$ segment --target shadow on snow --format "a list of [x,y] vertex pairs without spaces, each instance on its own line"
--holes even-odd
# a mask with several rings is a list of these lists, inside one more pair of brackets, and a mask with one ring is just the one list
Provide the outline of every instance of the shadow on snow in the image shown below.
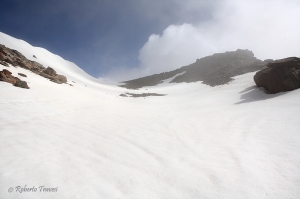
[[288,92],[282,92],[275,94],[268,94],[268,93],[265,89],[261,88],[258,88],[258,87],[254,85],[255,86],[251,86],[239,92],[240,95],[241,93],[241,97],[239,98],[242,100],[234,104],[240,104],[252,102],[258,101],[265,100],[273,98],[286,94]]

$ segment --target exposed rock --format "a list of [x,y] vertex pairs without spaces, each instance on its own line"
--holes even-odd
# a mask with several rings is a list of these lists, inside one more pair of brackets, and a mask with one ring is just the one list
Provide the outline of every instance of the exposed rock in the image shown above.
[[10,74],[12,74],[9,70],[5,69],[4,68],[1,72],[7,77],[13,76]]
[[163,94],[151,93],[144,93],[138,94],[130,93],[126,93],[126,97],[128,97],[128,95],[131,97],[137,98],[138,97],[142,97],[157,96],[164,96],[167,94]]
[[10,66],[5,62],[3,61],[0,61],[0,64],[5,66],[8,67]]
[[[67,78],[65,76],[61,75],[57,75],[55,71],[54,71],[56,75],[49,75],[43,72],[39,73],[40,75],[51,80],[52,81],[59,84],[65,83],[67,82]],[[54,73],[49,73],[52,74]]]
[[267,68],[266,68],[256,73],[254,77],[254,80],[257,86],[265,88],[270,94],[274,94],[279,92],[290,91],[295,89],[300,88],[300,59],[296,57],[291,57],[283,59],[282,59],[267,63]]
[[65,76],[61,75],[58,75],[54,78],[56,79],[51,80],[54,82],[59,84],[66,83],[67,82],[67,78]]
[[51,81],[55,82],[59,84],[66,83],[67,82],[67,78],[65,76],[61,75],[57,75],[54,77],[56,78]]
[[29,88],[26,81],[18,80],[17,81],[14,85],[14,86],[24,88],[29,89]]
[[1,62],[3,59],[4,61],[6,56],[1,52],[0,53],[0,58]]
[[250,72],[252,72],[263,69],[266,65],[264,62],[254,57],[254,55],[251,51],[238,49],[238,50],[232,52],[218,53],[199,59],[194,63],[169,72],[162,73],[128,81],[122,82],[126,84],[120,86],[130,89],[136,89],[141,88],[147,86],[153,86],[163,82],[165,80],[174,77],[174,79],[169,83],[194,82],[201,81],[205,84],[212,86],[222,85],[227,83],[231,81],[233,76],[241,75]]
[[142,97],[157,96],[165,96],[166,94],[149,93],[140,93],[142,94],[128,93],[128,92],[124,94],[120,94],[119,96],[124,97],[134,97],[132,98]]
[[23,77],[28,77],[26,75],[22,73],[19,73],[17,74]]
[[[8,48],[3,45],[0,44],[0,64],[6,65],[8,66],[7,62],[8,63],[16,67],[19,66],[25,69],[32,71],[32,72],[42,76],[49,79],[54,82],[59,84],[67,82],[67,78],[65,76],[57,74],[55,70],[54,69],[50,67],[46,68],[42,65],[37,62],[29,60],[23,55],[19,52],[15,50]],[[35,58],[37,56],[33,55],[34,59]]]
[[47,67],[44,71],[43,69],[43,73],[44,73],[50,76],[56,76],[57,75],[55,70],[53,68],[49,67]]
[[15,77],[10,74],[13,74],[9,71],[5,69],[4,68],[1,72],[0,70],[0,81],[4,81],[10,83],[14,85],[18,79],[18,78]]
[[31,71],[35,73],[37,73],[45,69],[46,68],[42,65],[34,61],[27,60],[23,60],[17,59],[17,66],[19,66],[26,69]]
[[10,83],[15,86],[18,87],[29,89],[28,84],[27,86],[27,82],[21,80],[17,77],[14,77],[11,72],[5,69],[4,68],[1,72],[0,70],[0,81],[2,81]]
[[19,66],[26,69],[30,70],[34,72],[34,71],[38,72],[44,69],[45,67],[42,65],[34,61],[29,60],[23,55],[19,52],[15,50],[8,48],[3,45],[0,44],[0,61],[8,63],[14,66]]
[[20,59],[18,60],[26,59],[22,54],[17,51],[13,50],[8,48],[3,45],[0,45],[0,61],[3,61],[13,65],[13,66],[17,66],[18,65],[17,60]]

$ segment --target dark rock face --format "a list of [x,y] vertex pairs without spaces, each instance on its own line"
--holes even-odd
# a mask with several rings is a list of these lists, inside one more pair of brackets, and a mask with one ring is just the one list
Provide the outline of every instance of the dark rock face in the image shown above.
[[179,83],[184,82],[190,83],[191,82],[203,81],[203,83],[212,86],[216,86],[225,84],[231,81],[233,76],[241,75],[250,72],[252,72],[263,69],[266,65],[264,62],[254,57],[254,55],[251,51],[247,50],[242,50],[238,49],[238,50],[231,52],[219,53],[199,59],[194,63],[169,72],[162,73],[149,76],[133,80],[122,82],[126,84],[120,86],[130,89],[137,89],[146,86],[153,86],[163,82],[162,81],[176,76],[171,82]]
[[288,58],[282,59],[271,62],[270,61],[267,65],[268,68],[266,68],[256,73],[254,77],[254,80],[257,86],[265,88],[270,94],[274,94],[280,92],[290,91],[295,89],[300,88],[300,59],[296,57],[292,57]]
[[60,84],[65,83],[67,82],[67,78],[65,76],[57,74],[55,70],[54,69],[50,67],[46,68],[42,65],[37,62],[29,60],[19,52],[15,50],[8,48],[3,45],[0,44],[0,64],[7,66],[10,64],[16,67],[19,66],[25,69],[32,71],[32,72],[42,76],[49,79],[54,82]]
[[14,77],[10,71],[5,69],[1,71],[0,72],[0,81],[2,81],[10,83],[15,86],[18,87],[29,89],[28,84],[27,86],[27,82],[21,80],[17,77]]

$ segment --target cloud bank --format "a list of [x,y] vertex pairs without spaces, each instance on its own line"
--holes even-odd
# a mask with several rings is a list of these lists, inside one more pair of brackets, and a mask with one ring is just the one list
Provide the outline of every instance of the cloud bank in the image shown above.
[[150,35],[148,41],[143,45],[139,51],[139,59],[140,63],[139,67],[133,69],[123,68],[115,68],[105,75],[114,81],[120,81],[172,70],[192,63],[197,59],[215,53],[235,50],[238,49],[247,49],[252,50],[257,58],[261,59],[265,59],[269,58],[278,59],[290,56],[300,56],[300,2],[295,0],[286,1],[278,0],[267,0],[263,1],[255,0],[245,0],[241,1],[227,0],[217,2],[212,11],[210,18],[205,21],[190,23],[184,23],[177,25],[171,25],[166,28],[161,35],[155,34]]

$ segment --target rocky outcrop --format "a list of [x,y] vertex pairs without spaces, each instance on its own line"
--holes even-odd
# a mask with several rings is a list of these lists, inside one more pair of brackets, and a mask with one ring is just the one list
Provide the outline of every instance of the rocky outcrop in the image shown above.
[[5,69],[1,71],[0,72],[0,81],[2,81],[10,83],[15,86],[17,87],[29,89],[29,88],[26,81],[23,81],[18,78],[19,77],[14,77],[10,71]]
[[[56,73],[56,72],[53,68],[49,67],[46,68],[42,65],[37,62],[29,60],[23,55],[19,52],[15,50],[8,48],[3,45],[0,44],[0,64],[7,66],[10,66],[7,64],[10,64],[16,67],[19,66],[25,69],[32,71],[32,72],[51,80],[51,81],[59,84],[66,83],[68,79],[64,76]],[[36,59],[35,55],[34,56]]]
[[38,72],[44,69],[46,68],[42,65],[34,61],[29,60],[23,55],[19,52],[15,50],[5,47],[5,46],[0,44],[0,61],[8,63],[14,66],[19,66],[28,70],[30,70],[34,72]]
[[257,86],[265,88],[270,94],[274,94],[280,92],[290,91],[295,89],[300,88],[300,59],[296,57],[291,57],[287,58],[274,61],[268,62],[267,67],[269,68],[266,68],[256,73],[254,77],[254,80]]
[[66,77],[62,75],[58,75],[55,70],[50,67],[47,68],[38,74],[40,75],[51,80],[52,81],[59,84],[65,83],[67,82],[67,78]]
[[0,72],[0,81],[4,81],[10,83],[14,85],[19,78],[14,77],[11,72],[5,69],[1,71]]

